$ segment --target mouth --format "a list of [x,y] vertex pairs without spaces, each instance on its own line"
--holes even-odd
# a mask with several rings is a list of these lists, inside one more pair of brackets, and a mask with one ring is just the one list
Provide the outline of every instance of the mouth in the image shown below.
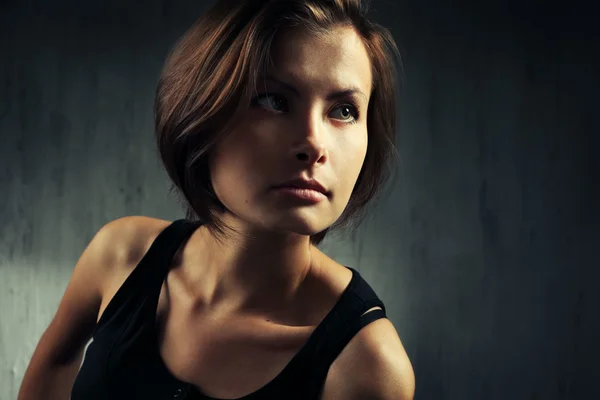
[[325,196],[329,197],[329,192],[321,183],[314,179],[301,179],[297,179],[291,180],[275,186],[276,189],[286,188],[315,191],[320,193]]
[[309,188],[302,188],[290,186],[280,186],[273,189],[276,194],[282,198],[289,200],[293,200],[295,202],[299,201],[303,204],[317,204],[328,198],[323,192],[319,191]]

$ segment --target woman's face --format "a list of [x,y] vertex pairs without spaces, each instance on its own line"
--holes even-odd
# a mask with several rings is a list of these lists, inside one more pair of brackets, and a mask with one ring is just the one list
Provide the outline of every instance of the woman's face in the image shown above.
[[[316,234],[333,224],[340,216],[347,205],[365,158],[368,140],[366,115],[371,91],[371,67],[369,58],[361,39],[352,28],[339,27],[320,37],[299,28],[281,35],[274,44],[273,60],[275,67],[256,88],[256,97],[233,131],[214,148],[210,163],[212,183],[216,194],[236,222],[253,229],[309,235]],[[298,177],[317,180],[328,192],[311,201],[296,197],[273,187]]]

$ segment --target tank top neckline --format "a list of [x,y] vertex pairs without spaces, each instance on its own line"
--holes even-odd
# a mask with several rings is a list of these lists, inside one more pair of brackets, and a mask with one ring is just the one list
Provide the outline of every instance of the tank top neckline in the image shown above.
[[[160,353],[160,345],[158,337],[157,320],[157,314],[158,300],[163,283],[169,273],[172,257],[168,257],[163,261],[168,261],[160,277],[160,285],[156,279],[144,289],[155,291],[154,285],[158,286],[158,293],[152,293],[153,300],[153,306],[150,313],[149,321],[152,349],[159,365],[167,376],[181,386],[182,394],[190,392],[194,394],[192,398],[198,397],[203,400],[251,400],[260,397],[274,387],[278,387],[280,382],[292,377],[302,365],[310,365],[310,352],[316,346],[318,341],[326,332],[336,313],[353,291],[358,281],[359,273],[354,268],[343,265],[352,272],[350,281],[333,306],[326,315],[317,325],[306,341],[285,366],[275,377],[253,392],[234,399],[223,399],[211,397],[203,393],[201,389],[191,383],[183,381],[174,376],[168,368]],[[183,224],[184,228],[180,232],[184,232],[178,239],[178,243],[172,243],[172,248],[168,253],[174,253],[184,241],[188,239],[201,224],[197,222],[183,219],[174,222],[168,227],[174,229],[176,225]],[[148,255],[157,242],[156,238],[147,253]],[[140,265],[145,260],[143,256]]]
[[358,275],[358,271],[350,267],[344,266],[352,272],[352,276],[350,281],[334,305],[317,325],[306,341],[294,355],[281,371],[272,379],[256,390],[241,397],[230,399],[217,398],[209,396],[202,392],[202,389],[188,382],[183,381],[174,376],[168,368],[160,353],[160,345],[158,339],[158,332],[156,328],[156,312],[152,321],[152,339],[153,348],[159,361],[160,366],[170,378],[179,383],[186,392],[193,392],[203,400],[250,400],[260,396],[274,386],[278,385],[279,381],[283,380],[294,373],[294,369],[301,365],[306,364],[309,351],[315,344],[318,338],[322,336],[329,322],[346,297],[349,296],[356,284]]

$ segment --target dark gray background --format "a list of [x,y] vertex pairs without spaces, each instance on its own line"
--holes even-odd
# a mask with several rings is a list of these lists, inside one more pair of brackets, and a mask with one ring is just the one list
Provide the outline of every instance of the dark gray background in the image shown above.
[[[374,19],[392,30],[404,57],[398,138],[401,159],[396,180],[354,237],[331,237],[321,246],[331,256],[360,270],[388,305],[389,316],[399,332],[416,371],[418,399],[600,399],[598,283],[599,205],[598,40],[597,13],[579,3],[548,4],[502,2],[471,7],[454,2],[409,0],[404,2],[374,1]],[[159,164],[153,143],[152,106],[155,82],[168,48],[207,6],[207,1],[55,1],[0,2],[0,399],[14,399],[31,353],[57,306],[75,262],[96,230],[111,219],[135,213],[174,220],[182,215],[174,199],[168,197],[166,176]]]

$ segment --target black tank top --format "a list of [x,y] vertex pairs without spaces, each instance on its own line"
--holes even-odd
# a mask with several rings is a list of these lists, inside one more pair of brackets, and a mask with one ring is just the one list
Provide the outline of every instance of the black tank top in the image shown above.
[[[182,219],[172,223],[158,235],[147,252],[119,289],[104,311],[93,332],[93,339],[86,351],[84,360],[72,389],[71,400],[114,400],[127,399],[160,400],[175,399],[198,400],[217,400],[203,394],[201,390],[190,384],[176,379],[166,367],[159,353],[157,331],[155,327],[157,305],[162,285],[172,260],[179,247],[200,224]],[[366,325],[385,316],[385,306],[356,270],[349,268],[353,274],[350,283],[334,306],[279,375],[260,389],[241,398],[245,400],[286,399],[319,399],[329,367],[356,333]],[[382,308],[368,313],[361,317],[367,310],[378,306]]]

